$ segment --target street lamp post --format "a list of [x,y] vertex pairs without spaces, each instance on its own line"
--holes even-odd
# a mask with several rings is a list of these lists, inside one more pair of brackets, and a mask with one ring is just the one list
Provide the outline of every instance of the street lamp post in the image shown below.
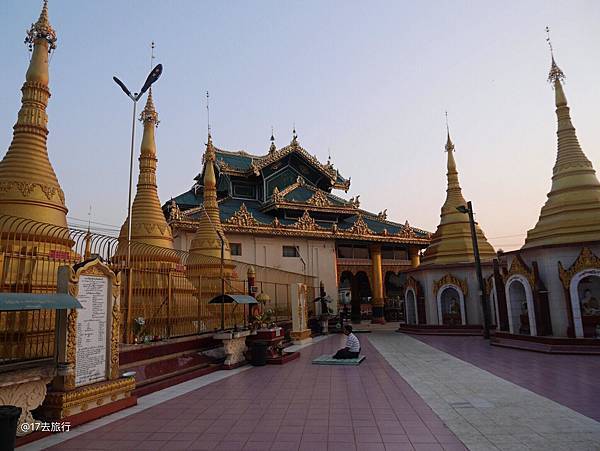
[[137,102],[141,97],[161,75],[163,69],[162,64],[158,64],[149,74],[139,93],[132,93],[121,80],[114,76],[113,79],[123,91],[133,102],[132,130],[131,135],[130,160],[129,175],[128,204],[128,225],[127,240],[128,244],[127,253],[127,266],[130,267],[131,249],[132,219],[131,217],[132,195],[133,170],[134,154],[135,123],[137,107]]
[[490,315],[488,301],[485,292],[480,257],[476,232],[473,210],[471,201],[468,201],[466,207],[462,205],[456,208],[458,211],[465,214],[468,214],[473,248],[476,266],[476,270],[484,319],[484,339],[490,339]]

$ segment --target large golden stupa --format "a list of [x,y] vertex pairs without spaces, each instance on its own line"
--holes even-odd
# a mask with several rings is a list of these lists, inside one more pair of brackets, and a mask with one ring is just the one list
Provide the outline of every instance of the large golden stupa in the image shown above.
[[549,81],[554,84],[556,111],[558,126],[557,130],[558,144],[557,156],[553,171],[551,190],[547,195],[548,198],[540,213],[539,219],[534,228],[528,231],[523,249],[546,245],[578,243],[600,240],[600,185],[592,164],[581,149],[570,115],[570,111],[561,81],[565,76],[552,57]]

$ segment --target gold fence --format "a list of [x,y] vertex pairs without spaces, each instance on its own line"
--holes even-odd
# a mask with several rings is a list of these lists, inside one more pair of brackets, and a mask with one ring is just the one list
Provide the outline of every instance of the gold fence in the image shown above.
[[[56,293],[58,268],[65,265],[73,265],[94,257],[100,258],[116,272],[121,272],[121,334],[123,343],[131,343],[138,339],[164,339],[211,332],[221,327],[221,305],[208,305],[209,300],[221,293],[220,258],[192,255],[194,265],[206,274],[192,278],[188,277],[189,252],[153,246],[142,243],[121,241],[116,237],[98,234],[75,228],[64,228],[16,217],[0,216],[0,292],[25,293]],[[29,311],[0,311],[0,365],[9,362],[50,357],[55,353],[54,310],[33,310]],[[224,264],[229,269],[225,282],[225,293],[230,294],[249,294],[247,274],[251,266],[255,273],[255,287],[270,297],[264,308],[273,310],[273,320],[280,321],[291,319],[291,290],[294,283],[306,283],[309,287],[309,295],[317,296],[318,291],[316,278],[296,273],[226,259]],[[243,325],[247,317],[242,306],[224,305],[224,328]]]

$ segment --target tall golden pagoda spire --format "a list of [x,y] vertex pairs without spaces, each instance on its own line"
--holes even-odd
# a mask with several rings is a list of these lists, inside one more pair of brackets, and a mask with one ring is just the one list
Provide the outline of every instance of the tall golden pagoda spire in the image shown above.
[[49,159],[47,150],[48,118],[46,111],[50,94],[49,88],[48,55],[56,46],[56,33],[49,23],[47,0],[45,0],[38,21],[31,26],[25,41],[33,51],[22,89],[22,103],[14,129],[12,141],[6,154],[0,163],[0,214],[22,217],[63,227],[67,226],[64,194]]
[[538,222],[533,229],[529,230],[523,248],[528,248],[542,245],[563,244],[600,240],[600,185],[592,164],[584,154],[579,144],[575,129],[571,121],[570,112],[562,85],[565,75],[556,63],[552,52],[551,67],[548,80],[554,85],[557,122],[558,151],[553,171],[551,190],[547,195],[548,199],[541,210]]
[[217,200],[217,181],[214,167],[216,160],[216,152],[212,143],[212,139],[209,132],[204,158],[203,193],[204,200],[203,207],[199,214],[198,228],[190,246],[190,253],[221,258],[221,242],[220,235],[225,240],[224,247],[225,258],[229,260],[230,254],[229,243],[225,237],[220,219],[219,208]]
[[[165,248],[173,249],[173,241],[171,229],[167,223],[161,208],[158,194],[156,177],[157,157],[155,139],[155,129],[159,123],[158,116],[153,101],[152,87],[150,88],[145,107],[139,116],[144,128],[139,161],[139,175],[135,197],[131,207],[132,217],[132,231],[131,238],[133,242],[142,243]],[[128,217],[120,229],[119,242],[123,243],[122,250],[126,254],[128,224]],[[132,247],[132,254],[143,252],[143,248]]]
[[[463,196],[459,181],[457,168],[454,156],[454,147],[448,129],[447,134],[447,142],[445,147],[447,154],[447,194],[446,199],[441,209],[441,220],[429,246],[426,250],[421,261],[421,265],[425,265],[474,262],[472,241],[468,216],[458,211],[457,207],[466,205],[467,203]],[[476,223],[476,230],[481,260],[489,260],[495,257],[495,251],[486,239],[480,227]]]

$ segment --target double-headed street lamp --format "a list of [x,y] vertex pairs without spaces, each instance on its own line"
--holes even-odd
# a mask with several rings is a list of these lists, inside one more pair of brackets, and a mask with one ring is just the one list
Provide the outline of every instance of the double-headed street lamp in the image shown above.
[[128,243],[127,254],[127,266],[130,267],[131,249],[132,219],[131,217],[132,195],[133,168],[134,156],[134,144],[137,102],[141,97],[161,75],[163,67],[162,64],[158,64],[152,69],[147,78],[139,93],[132,93],[121,80],[114,76],[113,79],[120,87],[123,91],[133,102],[133,110],[132,125],[131,142],[130,157],[129,180],[128,207],[128,226],[127,239]]
[[482,271],[479,251],[475,225],[472,205],[471,201],[467,201],[467,206],[462,205],[456,208],[460,213],[468,214],[470,226],[473,249],[475,259],[478,282],[484,318],[484,339],[490,339],[490,318],[489,307],[485,293]]

